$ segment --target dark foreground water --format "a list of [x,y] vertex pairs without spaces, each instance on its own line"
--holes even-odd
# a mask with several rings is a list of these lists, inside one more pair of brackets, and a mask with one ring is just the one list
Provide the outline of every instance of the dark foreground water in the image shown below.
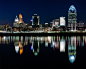
[[0,36],[0,69],[21,69],[19,68],[24,69],[59,69],[57,68],[61,69],[66,68],[70,69],[73,68],[73,69],[77,68],[86,69],[86,36],[65,36],[67,37],[61,36]]

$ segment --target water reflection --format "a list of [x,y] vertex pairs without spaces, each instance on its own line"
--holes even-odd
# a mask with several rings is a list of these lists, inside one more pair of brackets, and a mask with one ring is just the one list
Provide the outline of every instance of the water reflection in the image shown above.
[[65,52],[66,50],[66,48],[67,46],[68,56],[70,63],[74,63],[76,59],[76,53],[77,55],[76,50],[77,46],[81,47],[81,48],[85,46],[86,44],[86,36],[65,36],[67,37],[61,36],[0,36],[0,44],[7,44],[8,45],[13,42],[15,47],[15,52],[20,54],[21,56],[23,53],[24,46],[26,46],[30,44],[31,51],[33,52],[34,56],[37,56],[40,52],[40,46],[44,44],[45,49],[46,48],[49,47],[47,48],[52,48],[54,52],[56,50],[54,49],[59,49],[60,52]]
[[68,44],[68,54],[69,60],[72,64],[75,60],[76,58],[76,36],[71,36],[69,41]]

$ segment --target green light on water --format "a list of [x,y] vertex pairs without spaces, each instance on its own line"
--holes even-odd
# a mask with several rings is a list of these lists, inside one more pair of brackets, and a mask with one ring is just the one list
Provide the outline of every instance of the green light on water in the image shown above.
[[64,31],[61,32],[64,33]]
[[69,35],[68,37],[68,42],[69,40]]
[[17,41],[17,36],[16,39]]
[[36,56],[39,54],[36,52],[33,54]]
[[62,35],[62,40],[64,38]]

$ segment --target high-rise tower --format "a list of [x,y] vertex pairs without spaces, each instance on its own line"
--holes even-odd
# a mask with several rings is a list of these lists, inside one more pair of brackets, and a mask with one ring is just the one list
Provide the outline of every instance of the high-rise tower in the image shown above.
[[[77,11],[76,11],[76,8],[74,7],[74,5],[71,5],[68,11],[68,26],[71,26],[71,29],[70,30],[76,30],[76,23],[77,23]],[[73,28],[73,27],[75,27]],[[75,28],[75,29],[74,28]]]
[[39,16],[36,14],[35,13],[32,17],[32,25],[37,25],[35,26],[39,25],[40,19],[39,21]]
[[19,21],[18,16],[17,18],[17,14],[14,22],[18,23]]
[[22,16],[23,15],[19,14],[19,24],[23,22]]

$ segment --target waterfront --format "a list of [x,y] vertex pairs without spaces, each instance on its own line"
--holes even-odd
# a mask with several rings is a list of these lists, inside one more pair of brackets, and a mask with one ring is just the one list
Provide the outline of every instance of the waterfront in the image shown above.
[[1,69],[7,68],[11,69],[28,68],[42,68],[40,69],[45,68],[43,69],[48,68],[46,69],[51,68],[56,68],[60,67],[61,68],[68,67],[75,68],[73,67],[80,68],[80,67],[84,69],[86,68],[83,68],[85,63],[86,63],[86,54],[85,56],[86,52],[86,36],[0,36],[0,55],[1,53],[0,59]]

